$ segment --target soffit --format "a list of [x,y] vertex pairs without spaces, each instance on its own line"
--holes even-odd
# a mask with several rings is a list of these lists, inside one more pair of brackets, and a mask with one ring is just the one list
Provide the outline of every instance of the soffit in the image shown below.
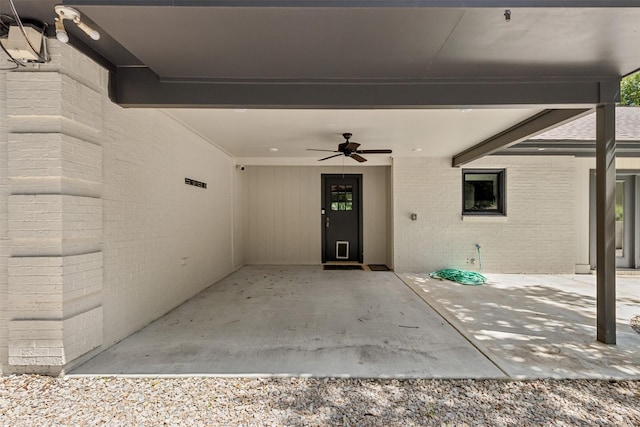
[[[75,42],[83,43],[117,66],[146,65],[162,78],[203,79],[348,79],[439,79],[450,80],[506,78],[515,79],[611,76],[625,75],[640,67],[640,7],[599,7],[606,4],[640,6],[639,1],[519,1],[515,2],[479,1],[473,4],[484,7],[461,7],[469,1],[411,2],[349,1],[339,2],[307,1],[303,2],[253,1],[110,1],[70,0],[62,3],[78,8],[84,15],[83,19],[101,29],[102,39],[94,42],[72,25],[67,26]],[[53,25],[53,7],[61,0],[33,0],[16,4],[22,16],[40,19]],[[450,5],[458,7],[406,7],[410,5]],[[503,16],[505,8],[512,9],[511,19],[508,23]],[[0,0],[3,12],[8,10],[6,0]],[[539,4],[546,7],[515,7]],[[598,7],[572,7],[587,4]],[[284,3],[291,7],[272,7]],[[328,3],[335,7],[318,7]]]
[[640,8],[513,8],[510,23],[503,18],[504,9],[490,8],[366,8],[190,7],[81,5],[77,7],[121,45],[161,77],[207,79],[456,79],[586,76],[609,76],[629,73],[640,65],[640,47],[637,23],[640,19]]

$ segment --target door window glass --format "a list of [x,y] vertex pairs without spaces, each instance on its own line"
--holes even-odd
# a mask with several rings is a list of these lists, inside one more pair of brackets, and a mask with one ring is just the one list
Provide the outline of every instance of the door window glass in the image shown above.
[[331,211],[353,211],[353,185],[331,185]]

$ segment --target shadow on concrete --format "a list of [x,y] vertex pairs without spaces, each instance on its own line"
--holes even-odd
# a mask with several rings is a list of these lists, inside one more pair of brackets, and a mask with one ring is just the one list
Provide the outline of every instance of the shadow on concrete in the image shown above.
[[426,274],[414,275],[407,274],[399,276],[484,353],[513,378],[640,378],[640,336],[633,331],[628,322],[632,312],[640,307],[640,297],[626,296],[618,300],[617,345],[605,345],[596,341],[596,303],[594,286],[565,276],[488,275],[490,283],[477,287],[470,287],[451,282],[432,279]]

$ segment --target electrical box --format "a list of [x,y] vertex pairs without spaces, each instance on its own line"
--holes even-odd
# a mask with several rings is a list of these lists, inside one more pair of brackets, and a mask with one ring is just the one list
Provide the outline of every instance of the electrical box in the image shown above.
[[[14,59],[23,62],[27,62],[40,61],[38,54],[30,47],[28,42],[19,26],[15,25],[11,25],[9,30],[8,37],[0,40],[4,47]],[[42,50],[43,38],[41,31],[28,25],[24,25],[24,29],[29,41],[35,50],[40,54]]]

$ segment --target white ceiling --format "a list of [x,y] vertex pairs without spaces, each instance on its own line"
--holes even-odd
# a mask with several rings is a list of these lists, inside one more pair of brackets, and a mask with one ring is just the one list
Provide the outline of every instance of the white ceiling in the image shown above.
[[[226,109],[170,109],[162,110],[245,164],[266,164],[282,162],[288,164],[310,164],[320,158],[325,157],[325,153],[306,151],[310,148],[334,150],[343,141],[342,132],[353,132],[352,141],[360,143],[362,149],[376,149],[389,148],[393,150],[393,155],[377,154],[365,155],[368,165],[388,163],[390,157],[426,156],[433,157],[450,157],[519,122],[541,111],[541,109],[523,108],[508,109],[442,110],[267,110],[253,109],[242,110]],[[342,164],[343,158],[339,157],[325,162],[323,164]],[[277,152],[269,150],[277,147]]]

